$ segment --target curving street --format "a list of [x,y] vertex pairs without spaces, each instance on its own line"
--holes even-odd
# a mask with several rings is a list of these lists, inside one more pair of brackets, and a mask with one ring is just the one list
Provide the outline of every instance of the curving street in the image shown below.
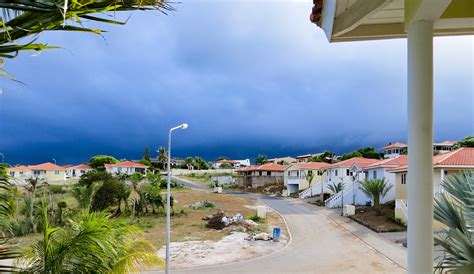
[[406,272],[406,249],[346,218],[340,217],[337,211],[317,207],[296,199],[289,199],[275,198],[261,195],[255,196],[282,214],[287,222],[293,239],[288,246],[277,253],[248,261],[182,270],[174,270],[173,273],[316,273],[401,273]]

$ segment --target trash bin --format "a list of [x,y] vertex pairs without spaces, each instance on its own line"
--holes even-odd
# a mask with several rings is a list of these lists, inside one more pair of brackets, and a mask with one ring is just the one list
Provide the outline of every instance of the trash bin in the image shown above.
[[274,228],[273,229],[273,241],[275,242],[279,242],[280,240],[281,233],[281,229],[280,227],[276,227]]

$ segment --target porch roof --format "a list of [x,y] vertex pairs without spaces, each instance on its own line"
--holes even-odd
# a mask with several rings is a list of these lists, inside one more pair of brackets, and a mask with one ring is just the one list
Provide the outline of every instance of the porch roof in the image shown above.
[[442,0],[438,1],[418,0],[410,0],[409,7],[405,7],[405,0],[313,0],[314,5],[310,17],[311,21],[322,28],[330,42],[400,38],[406,37],[405,24],[415,20],[417,15],[413,12],[422,6],[426,13],[436,13],[442,11],[435,16],[440,18],[434,22],[434,36],[440,36],[465,35],[474,34],[474,1],[470,0]]

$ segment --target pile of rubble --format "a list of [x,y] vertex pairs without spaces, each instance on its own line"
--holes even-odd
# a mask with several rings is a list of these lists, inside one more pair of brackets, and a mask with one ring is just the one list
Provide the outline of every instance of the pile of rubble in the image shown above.
[[228,230],[232,231],[239,230],[245,232],[254,228],[259,224],[251,220],[245,220],[243,216],[239,212],[233,216],[227,216],[221,209],[217,213],[203,217],[203,220],[208,221],[205,227],[218,230]]

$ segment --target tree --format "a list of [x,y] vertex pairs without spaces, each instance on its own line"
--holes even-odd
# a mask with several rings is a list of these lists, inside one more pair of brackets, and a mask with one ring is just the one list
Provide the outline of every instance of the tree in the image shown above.
[[267,161],[267,156],[265,155],[259,154],[256,160],[256,164],[258,165],[262,165],[266,163]]
[[316,155],[313,156],[310,161],[315,162],[323,162],[330,163],[335,162],[336,154],[330,151],[325,150],[322,154]]
[[365,147],[349,153],[342,155],[341,160],[346,160],[352,158],[359,157],[375,159],[379,159],[381,158],[381,154],[377,152],[374,148],[370,147]]
[[315,173],[310,170],[308,170],[306,174],[305,178],[308,183],[308,184],[311,189],[311,197],[313,196],[312,191],[311,184],[315,176]]
[[192,157],[188,157],[185,159],[185,163],[189,171],[190,170],[194,167],[194,159]]
[[97,170],[104,171],[105,169],[105,164],[116,164],[121,162],[112,156],[104,155],[96,155],[89,160],[89,165],[93,168]]
[[371,197],[374,201],[374,207],[376,211],[376,215],[379,216],[381,215],[380,203],[380,199],[386,196],[387,193],[392,189],[393,185],[389,185],[385,179],[385,178],[381,179],[366,179],[360,184],[359,188],[366,194]]
[[37,232],[37,227],[38,223],[36,219],[36,217],[34,213],[34,209],[36,197],[36,192],[38,188],[43,187],[45,186],[44,181],[45,180],[35,177],[34,179],[33,177],[26,180],[27,184],[24,187],[28,194],[27,198],[24,199],[27,207],[27,210],[28,220],[30,232],[35,233]]
[[9,166],[9,165],[4,163],[0,163],[0,178],[8,178],[7,169]]
[[141,231],[135,226],[118,219],[113,219],[103,212],[96,212],[82,211],[76,219],[70,221],[69,225],[63,228],[51,226],[49,222],[46,200],[43,197],[41,206],[43,225],[43,237],[29,248],[25,250],[23,256],[19,261],[19,265],[25,266],[24,272],[47,273],[120,273],[137,272],[143,267],[162,266],[164,262],[156,255],[156,250],[151,243],[145,240]]
[[144,159],[148,161],[150,161],[150,156],[148,147],[146,147],[143,154],[142,159]]
[[196,156],[194,159],[194,165],[196,169],[201,170],[207,170],[211,167],[210,166],[205,160],[200,157]]
[[331,185],[326,186],[335,194],[336,194],[342,191],[344,187],[344,183],[340,182],[338,183],[334,183]]
[[230,169],[234,168],[233,165],[229,164],[231,163],[224,162],[226,163],[222,163],[220,166],[221,169]]
[[474,147],[474,136],[468,136],[463,139],[455,143],[454,147],[452,148],[458,149],[456,148],[467,147]]
[[[70,31],[85,32],[102,35],[104,30],[88,28],[85,26],[87,22],[103,23],[124,25],[126,22],[117,21],[108,17],[111,13],[119,11],[148,10],[156,10],[164,12],[172,10],[172,7],[167,4],[165,0],[146,0],[142,1],[132,0],[125,1],[107,0],[100,1],[96,0],[89,1],[83,0],[71,1],[59,0],[57,1],[46,0],[42,1],[4,1],[0,3],[0,7],[3,11],[0,40],[0,58],[13,58],[17,56],[20,51],[40,51],[55,47],[40,43],[35,43],[38,35],[44,31]],[[19,39],[32,37],[29,42],[23,43],[17,42]],[[9,75],[2,70],[2,76]],[[4,61],[0,59],[2,65]]]
[[165,165],[167,161],[167,151],[165,147],[161,146],[158,150],[158,160],[157,158],[159,165],[160,163],[160,168],[164,170],[165,169]]
[[444,250],[438,261],[436,268],[440,273],[474,273],[474,233],[472,229],[474,225],[474,172],[467,172],[462,174],[453,174],[446,177],[446,181],[441,183],[442,187],[446,190],[446,194],[435,197],[434,204],[434,218],[443,224],[447,227],[442,233],[436,234],[434,239],[436,244],[440,245]]
[[220,157],[219,156],[217,160],[219,161],[222,160],[229,160],[229,158],[225,156],[221,156]]
[[128,192],[127,186],[124,182],[120,181],[120,182],[110,174],[104,171],[99,171],[95,170],[82,175],[79,181],[79,185],[85,186],[89,188],[95,183],[101,183],[101,186],[97,190],[93,198],[91,206],[91,210],[96,211],[101,211],[106,209],[114,205],[118,205],[117,209],[116,214],[120,213],[120,204],[124,196]]
[[83,209],[90,210],[95,195],[98,190],[102,185],[102,182],[96,182],[94,183],[88,187],[87,185],[81,185],[77,184],[72,187],[70,193],[71,191],[72,196],[76,199],[79,205],[79,208]]

